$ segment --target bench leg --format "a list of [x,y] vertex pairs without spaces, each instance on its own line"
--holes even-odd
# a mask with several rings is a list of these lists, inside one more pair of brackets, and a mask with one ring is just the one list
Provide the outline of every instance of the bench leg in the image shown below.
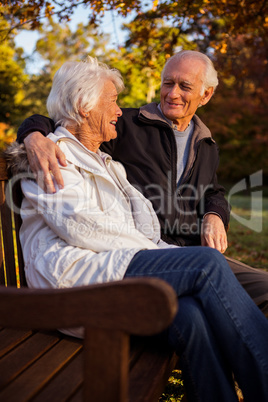
[[84,351],[85,355],[85,370],[84,395],[85,401],[112,402],[125,402],[128,400],[129,360],[129,335],[118,331],[110,331],[98,329],[91,330],[85,333]]

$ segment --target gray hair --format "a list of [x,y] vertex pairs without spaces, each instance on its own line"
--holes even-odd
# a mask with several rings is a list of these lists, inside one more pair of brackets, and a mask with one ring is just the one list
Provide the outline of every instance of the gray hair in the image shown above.
[[165,70],[170,61],[174,60],[178,61],[184,59],[192,59],[194,58],[203,62],[205,66],[204,77],[201,78],[203,83],[201,91],[201,97],[208,88],[212,87],[214,92],[218,84],[217,72],[210,58],[204,54],[200,52],[191,50],[182,50],[169,58],[164,67],[161,74],[161,78],[162,82],[165,73]]
[[82,109],[87,112],[93,109],[97,104],[106,81],[108,80],[113,82],[118,93],[124,89],[124,85],[122,77],[119,71],[115,69],[111,69],[105,64],[101,63],[95,58],[88,56],[85,61],[75,62],[65,62],[62,66],[56,73],[54,77],[51,90],[47,100],[47,109],[50,117],[53,119],[56,126],[60,125],[64,127],[75,123],[79,125],[83,122],[78,110]]

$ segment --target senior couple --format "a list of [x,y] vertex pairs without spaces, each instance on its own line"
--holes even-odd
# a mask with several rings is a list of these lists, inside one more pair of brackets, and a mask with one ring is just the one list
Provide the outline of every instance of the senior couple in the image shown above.
[[[210,80],[208,68],[213,71],[212,62],[198,52],[181,52],[169,60],[163,71],[160,105],[148,105],[138,112],[132,109],[126,111],[127,122],[117,104],[118,93],[124,88],[119,71],[113,70],[91,58],[84,62],[67,62],[56,73],[47,103],[47,108],[52,121],[36,116],[25,122],[20,131],[21,140],[30,132],[48,127],[49,139],[43,139],[48,145],[42,146],[42,152],[53,151],[60,160],[58,167],[52,158],[31,158],[32,170],[42,168],[45,174],[46,193],[34,180],[23,179],[21,183],[23,192],[21,241],[24,255],[26,275],[29,287],[65,287],[85,285],[137,276],[158,277],[168,282],[175,290],[179,299],[179,310],[167,333],[168,341],[180,356],[188,401],[237,401],[233,380],[233,375],[243,392],[245,401],[266,401],[268,393],[268,323],[260,308],[266,305],[265,287],[258,286],[259,271],[245,266],[245,276],[248,280],[244,286],[255,302],[239,284],[226,260],[217,249],[223,252],[227,246],[225,228],[228,224],[228,207],[224,199],[223,190],[215,181],[218,158],[216,145],[203,123],[194,115],[197,107],[206,104],[212,96],[215,85]],[[190,181],[199,185],[203,182],[210,184],[194,206],[185,207],[185,217],[189,215],[190,207],[193,215],[190,220],[203,218],[202,225],[201,243],[211,247],[193,247],[197,239],[189,233],[182,235],[165,230],[165,219],[173,219],[179,208],[159,212],[156,203],[153,208],[148,198],[154,201],[147,177],[158,175],[166,193],[166,202],[170,195],[164,183],[170,172],[172,186]],[[25,140],[32,154],[41,153],[32,144],[40,134],[34,133]],[[105,143],[106,150],[111,150],[115,159],[123,159],[127,173],[122,165],[100,150]],[[131,156],[131,147],[134,151],[139,147],[138,164]],[[157,133],[153,137],[152,124],[157,126]],[[250,275],[256,275],[255,289]],[[116,139],[118,123],[120,128],[120,138]],[[50,168],[54,174],[53,180],[47,173]],[[15,158],[20,149],[10,151]],[[136,128],[134,133],[130,130],[131,125]],[[201,212],[199,203],[205,207]],[[72,334],[81,337],[81,332]],[[158,213],[160,225],[154,210]],[[180,248],[178,244],[189,245]],[[183,201],[179,209],[183,210]],[[171,159],[172,167],[168,170]]]

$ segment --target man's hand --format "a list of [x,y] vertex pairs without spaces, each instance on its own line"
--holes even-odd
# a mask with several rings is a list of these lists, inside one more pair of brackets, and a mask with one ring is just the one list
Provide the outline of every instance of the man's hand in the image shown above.
[[222,253],[224,253],[228,246],[227,239],[227,235],[224,226],[223,222],[219,216],[211,213],[212,214],[207,214],[204,218],[201,229],[201,246],[208,246],[216,249]]
[[56,192],[51,175],[53,175],[57,184],[58,184],[59,188],[63,188],[64,184],[57,160],[63,166],[67,165],[64,153],[60,149],[54,142],[49,139],[45,137],[39,132],[36,131],[28,135],[24,140],[25,145],[29,162],[32,172],[36,174],[38,183],[47,193],[52,193]]

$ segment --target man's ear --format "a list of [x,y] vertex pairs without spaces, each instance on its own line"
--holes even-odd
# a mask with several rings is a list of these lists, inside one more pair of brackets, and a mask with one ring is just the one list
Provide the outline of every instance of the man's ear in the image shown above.
[[204,106],[204,105],[208,103],[212,96],[214,91],[213,87],[208,87],[210,88],[206,89],[203,95],[201,100],[200,101],[200,105]]

